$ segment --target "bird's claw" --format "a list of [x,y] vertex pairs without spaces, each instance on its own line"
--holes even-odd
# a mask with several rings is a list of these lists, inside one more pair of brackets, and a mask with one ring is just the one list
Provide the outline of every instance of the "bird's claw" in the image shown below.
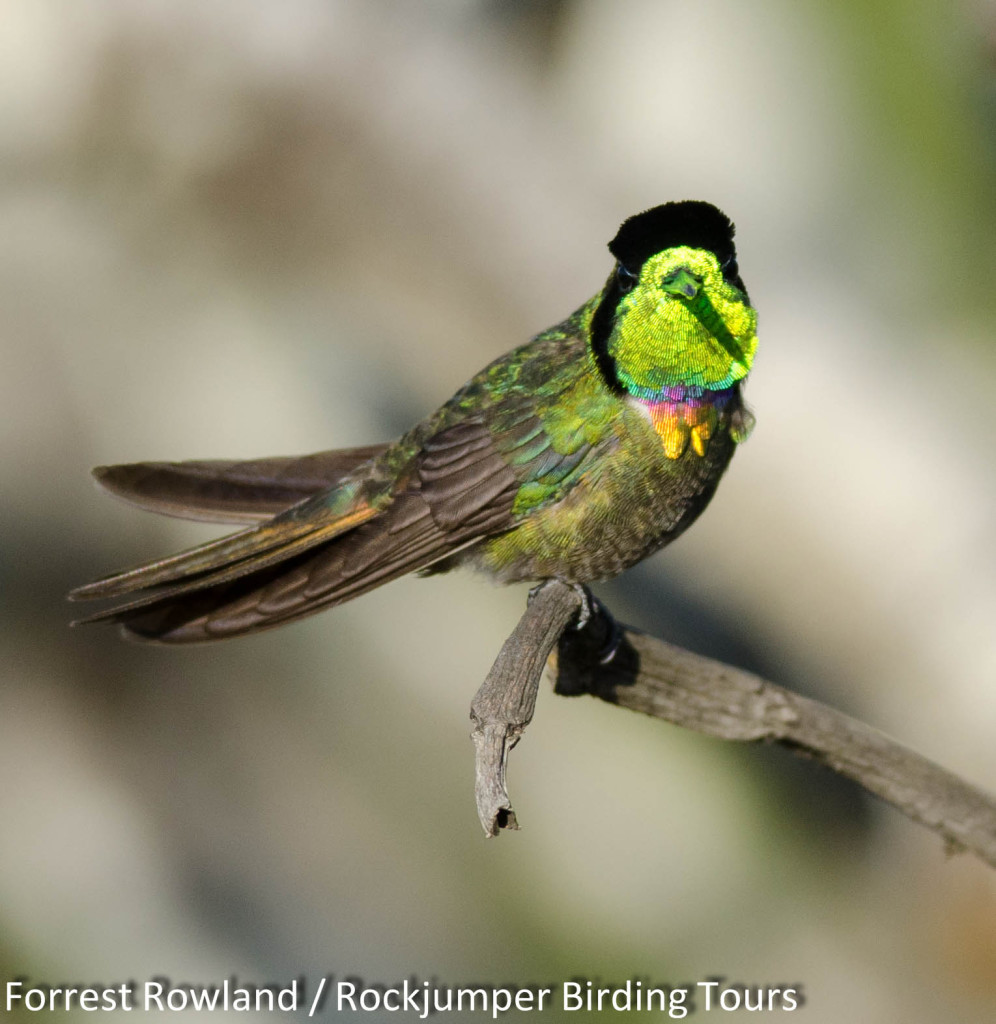
[[[574,582],[559,581],[572,588],[579,597],[579,610],[574,626],[575,632],[581,632],[598,616],[603,616],[609,625],[609,636],[598,653],[599,663],[603,665],[610,663],[618,652],[624,637],[623,630],[598,598],[593,595],[586,585]],[[528,602],[530,603],[542,588],[550,581],[548,580],[535,586],[529,591]]]
[[610,633],[602,649],[599,653],[599,664],[607,665],[615,658],[624,638],[624,633],[618,622],[601,606],[600,610],[606,617],[610,625]]
[[580,605],[577,620],[574,626],[575,630],[579,632],[585,629],[597,612],[597,600],[585,585],[577,583],[570,583],[571,587],[579,597]]
[[624,637],[623,630],[598,598],[594,596],[586,586],[577,583],[571,585],[579,596],[581,604],[577,620],[575,624],[575,630],[579,632],[585,629],[596,617],[600,616],[605,619],[609,627],[609,636],[599,652],[599,664],[606,665],[612,661],[619,649]]
[[593,618],[597,610],[598,601],[583,584],[551,578],[540,583],[530,589],[527,599],[527,603],[531,603],[539,592],[550,582],[559,582],[575,591],[578,596],[580,605],[577,620],[574,627],[578,631],[583,630]]

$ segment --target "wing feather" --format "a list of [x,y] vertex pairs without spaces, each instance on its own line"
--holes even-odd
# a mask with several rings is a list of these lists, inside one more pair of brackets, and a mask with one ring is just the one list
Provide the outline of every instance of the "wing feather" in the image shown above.
[[[314,495],[255,528],[79,589],[74,597],[135,595],[132,599],[93,618],[120,622],[128,633],[143,640],[180,643],[220,639],[280,625],[346,601],[406,573],[456,565],[464,552],[485,538],[514,528],[523,513],[516,501],[528,487],[527,510],[559,500],[580,476],[597,444],[585,442],[581,428],[555,443],[532,395],[525,391],[504,394],[472,416],[456,404],[442,409],[433,432],[422,425],[391,449],[352,450],[359,462],[332,492]],[[265,506],[316,485],[320,477],[340,472],[349,453],[332,452],[297,460],[261,460],[255,463],[142,464],[130,473],[105,471],[101,483],[135,503],[176,514],[261,515]],[[373,461],[363,470],[360,450]],[[564,389],[576,378],[562,377]],[[553,401],[552,387],[543,400]]]
[[[153,585],[131,601],[85,621],[110,620],[124,624],[126,631],[141,638],[173,643],[218,639],[278,625],[356,596],[391,579],[425,567],[486,536],[512,526],[511,509],[519,484],[516,476],[495,447],[486,425],[481,420],[466,420],[433,436],[414,459],[402,489],[389,506],[376,512],[363,504],[323,524],[305,512],[318,501],[313,498],[265,525],[215,543],[207,556],[199,549],[80,589],[77,596],[122,594]],[[283,532],[284,542],[268,537]]]
[[211,460],[176,462],[149,462],[96,467],[92,472],[99,485],[113,495],[143,509],[176,517],[223,523],[256,523],[269,518],[310,496],[335,487],[342,479],[385,451],[387,444],[327,451],[299,457],[276,457],[252,460]]

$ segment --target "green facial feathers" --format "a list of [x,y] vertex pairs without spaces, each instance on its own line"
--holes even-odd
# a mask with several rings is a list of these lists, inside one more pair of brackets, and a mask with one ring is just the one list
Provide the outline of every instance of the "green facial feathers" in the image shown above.
[[747,376],[756,350],[756,315],[749,302],[737,267],[732,224],[719,210],[704,202],[669,203],[626,220],[609,247],[619,262],[593,318],[592,341],[603,372],[628,393],[641,398],[656,398],[665,388],[686,387],[723,390]]

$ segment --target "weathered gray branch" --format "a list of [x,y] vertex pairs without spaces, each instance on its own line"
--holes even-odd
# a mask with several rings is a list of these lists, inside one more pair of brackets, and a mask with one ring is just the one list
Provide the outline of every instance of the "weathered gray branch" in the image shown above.
[[505,776],[508,754],[532,719],[539,681],[550,654],[569,623],[576,618],[580,604],[580,594],[567,585],[549,582],[531,592],[527,610],[503,646],[494,665],[471,703],[472,735],[476,749],[476,798],[479,817],[487,835],[496,836],[501,828],[518,829],[518,824],[506,789]]
[[[684,650],[629,627],[618,627],[600,605],[583,630],[565,629],[577,616],[582,602],[576,589],[552,581],[539,591],[542,601],[533,601],[503,649],[489,681],[501,665],[503,680],[534,678],[537,660],[551,650],[550,634],[559,623],[560,637],[554,668],[556,692],[564,695],[591,694],[603,700],[723,739],[780,743],[801,756],[815,759],[856,782],[943,837],[951,848],[969,850],[996,868],[996,799],[872,728],[817,701],[800,696],[748,672]],[[501,790],[505,811],[514,825],[514,816],[504,788],[504,757],[501,764]],[[540,635],[543,643],[530,653],[519,646]],[[516,740],[531,717],[536,683],[528,712],[515,733]],[[479,748],[478,771],[488,771],[481,761]],[[612,658],[604,658],[615,643]],[[488,832],[496,834],[501,821]]]

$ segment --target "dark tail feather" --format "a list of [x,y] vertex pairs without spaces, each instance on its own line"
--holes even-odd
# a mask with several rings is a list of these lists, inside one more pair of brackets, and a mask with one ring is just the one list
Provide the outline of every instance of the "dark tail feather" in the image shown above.
[[[70,592],[70,601],[121,596],[145,590],[148,596],[140,598],[134,604],[146,604],[163,597],[180,595],[199,588],[221,583],[288,559],[302,551],[314,548],[376,516],[377,510],[365,502],[356,500],[356,486],[351,486],[333,503],[325,504],[312,515],[294,515],[307,507],[300,506],[254,529],[246,530],[84,585]],[[106,616],[101,614],[81,622],[102,621]]]
[[183,518],[224,523],[255,523],[272,517],[304,499],[332,488],[364,463],[382,454],[388,445],[375,445],[358,448],[333,450],[299,457],[279,457],[242,461],[149,462],[98,467],[92,472],[99,484],[110,493],[143,509]]
[[112,610],[99,618],[121,623],[126,634],[140,640],[171,644],[201,642],[223,639],[278,626],[344,602],[399,577],[436,562],[480,537],[480,523],[458,536],[443,533],[434,522],[424,501],[416,494],[405,495],[385,513],[321,545],[236,578],[197,587],[195,581],[181,593],[158,594],[154,591],[133,603]]

